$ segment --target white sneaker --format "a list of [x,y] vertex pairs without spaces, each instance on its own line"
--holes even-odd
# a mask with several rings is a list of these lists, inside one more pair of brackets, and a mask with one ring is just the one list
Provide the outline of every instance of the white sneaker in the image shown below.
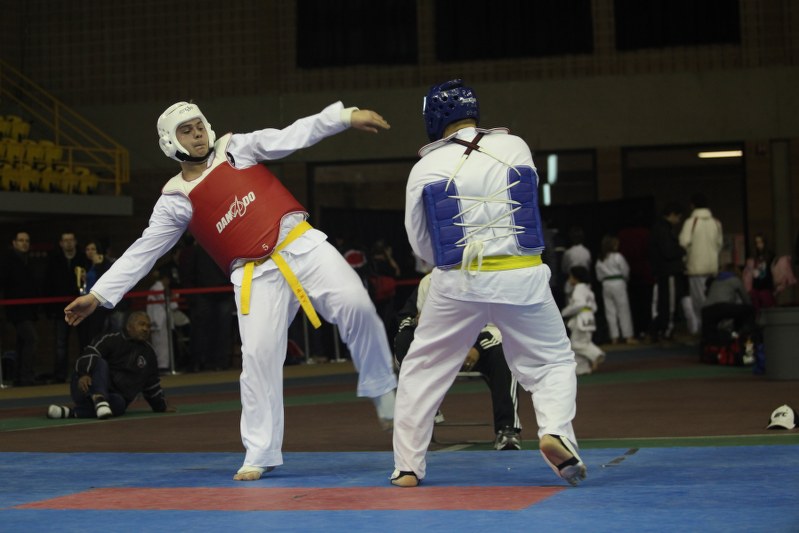
[[95,406],[96,414],[97,418],[102,420],[107,419],[113,416],[113,413],[108,402],[104,400],[101,400],[97,402],[96,401]]
[[52,404],[48,407],[47,418],[51,419],[55,419],[70,418],[72,414],[72,411],[69,407]]

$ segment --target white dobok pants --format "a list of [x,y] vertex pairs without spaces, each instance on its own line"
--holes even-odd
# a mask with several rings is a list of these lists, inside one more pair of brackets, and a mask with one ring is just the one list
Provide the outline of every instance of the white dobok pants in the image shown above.
[[510,369],[524,389],[532,394],[539,435],[551,434],[564,436],[577,445],[571,422],[575,415],[576,384],[575,359],[559,310],[552,296],[540,303],[529,305],[518,305],[454,300],[439,293],[435,280],[431,285],[414,339],[401,366],[396,402],[393,440],[395,468],[401,471],[413,471],[419,479],[425,478],[426,466],[425,454],[432,437],[435,413],[455,379],[463,362],[463,358],[486,323],[493,323],[500,329],[503,341],[503,350]]
[[[242,411],[240,429],[246,453],[244,465],[264,467],[283,464],[281,448],[284,434],[283,369],[287,346],[288,329],[299,308],[299,302],[278,269],[264,271],[252,280],[250,314],[238,316],[242,345],[242,372],[240,378]],[[321,318],[338,326],[340,335],[349,348],[355,368],[359,373],[357,395],[375,398],[396,388],[396,377],[393,370],[393,362],[384,327],[359,277],[333,246],[324,241],[311,251],[300,255],[282,254],[301,283]],[[236,304],[240,307],[241,287],[235,286]]]

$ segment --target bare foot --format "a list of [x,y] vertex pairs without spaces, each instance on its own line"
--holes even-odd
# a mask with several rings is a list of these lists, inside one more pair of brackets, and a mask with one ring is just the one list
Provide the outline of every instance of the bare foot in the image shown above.
[[250,466],[242,466],[239,470],[233,477],[234,480],[239,481],[252,481],[260,479],[264,472],[271,472],[276,467],[269,467],[265,468]]
[[395,470],[392,475],[390,480],[393,485],[406,488],[410,487],[414,487],[418,486],[419,482],[418,478],[413,472],[401,471]]

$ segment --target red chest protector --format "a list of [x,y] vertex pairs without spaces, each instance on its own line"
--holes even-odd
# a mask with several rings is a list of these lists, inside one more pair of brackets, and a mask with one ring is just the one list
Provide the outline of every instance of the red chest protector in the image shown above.
[[243,169],[236,169],[225,161],[215,167],[188,195],[193,207],[193,214],[189,229],[201,245],[225,272],[229,272],[237,259],[254,260],[269,256],[277,244],[282,217],[291,213],[306,213],[304,208],[268,169],[261,164]]

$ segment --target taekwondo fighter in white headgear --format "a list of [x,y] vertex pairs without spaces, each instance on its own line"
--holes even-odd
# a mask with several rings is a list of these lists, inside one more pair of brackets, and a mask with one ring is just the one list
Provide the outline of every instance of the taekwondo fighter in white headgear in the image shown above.
[[181,172],[167,182],[141,237],[100,278],[89,295],[77,299],[65,308],[65,318],[69,324],[77,324],[98,306],[113,307],[189,229],[230,278],[235,292],[242,345],[241,402],[241,436],[247,454],[234,480],[254,480],[283,462],[281,450],[284,426],[282,368],[286,352],[288,327],[301,306],[315,326],[320,325],[318,314],[338,326],[342,339],[347,343],[359,376],[357,395],[373,398],[381,425],[386,429],[392,426],[396,380],[384,327],[359,277],[321,232],[308,224],[306,210],[261,162],[282,158],[351,127],[372,132],[390,128],[387,122],[374,111],[345,108],[338,102],[283,129],[266,129],[244,134],[228,134],[217,139],[210,124],[195,103],[179,102],[169,107],[157,120],[159,144],[164,153],[181,164]]

